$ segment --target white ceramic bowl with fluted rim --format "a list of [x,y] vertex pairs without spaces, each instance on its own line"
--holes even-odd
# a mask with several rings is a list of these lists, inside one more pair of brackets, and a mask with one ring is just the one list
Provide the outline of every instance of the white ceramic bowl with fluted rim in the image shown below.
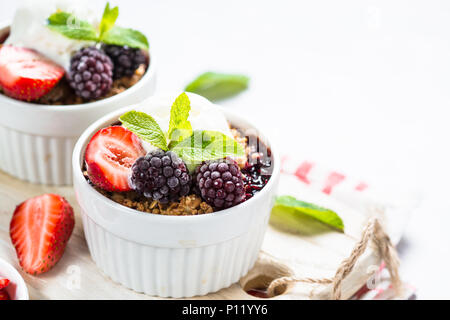
[[29,300],[29,296],[27,287],[23,279],[17,270],[10,264],[4,260],[0,258],[0,278],[4,277],[10,280],[10,283],[6,289],[12,301],[13,300]]
[[[85,149],[91,137],[100,129],[117,122],[119,116],[134,107],[129,107],[114,112],[98,120],[85,131],[75,146],[73,157],[74,185],[76,196],[81,209],[84,232],[92,258],[103,272],[114,280],[133,290],[155,296],[180,298],[207,294],[227,287],[236,282],[250,270],[256,261],[264,236],[273,203],[280,172],[280,160],[276,150],[257,127],[228,110],[222,109],[229,122],[238,127],[255,129],[271,149],[273,160],[273,173],[267,185],[252,198],[232,208],[209,214],[193,216],[168,216],[139,212],[116,203],[96,191],[86,180],[82,172]],[[148,105],[160,99],[155,96],[145,101]]]
[[[123,92],[114,96],[94,102],[77,105],[64,105],[60,106],[35,104],[24,102],[10,98],[0,92],[0,170],[27,182],[51,185],[72,185],[71,157],[74,145],[81,134],[89,125],[102,116],[110,112],[125,106],[135,104],[145,99],[153,94],[156,84],[156,75],[155,60],[153,50],[149,49],[150,63],[146,72],[140,81],[130,88]],[[0,34],[8,27],[0,28]]]

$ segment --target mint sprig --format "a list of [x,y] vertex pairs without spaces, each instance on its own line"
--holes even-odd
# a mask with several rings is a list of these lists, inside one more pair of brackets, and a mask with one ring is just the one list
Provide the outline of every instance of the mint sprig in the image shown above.
[[86,21],[81,20],[68,12],[58,11],[53,14],[47,19],[48,23],[47,27],[71,39],[101,42],[106,44],[124,46],[148,50],[149,44],[147,39],[144,34],[136,30],[115,26],[115,23],[119,15],[119,8],[115,7],[111,8],[108,2],[105,7],[98,31],[93,25]]
[[190,109],[190,101],[188,96],[183,92],[175,101],[171,108],[171,114],[169,122],[169,131],[165,134],[153,117],[143,112],[133,111],[129,111],[120,117],[123,126],[134,133],[142,139],[165,151],[170,150],[174,152],[185,161],[188,166],[203,161],[221,159],[229,156],[236,157],[241,157],[245,155],[243,147],[235,140],[220,132],[214,131],[199,130],[193,131],[191,124],[188,120]]
[[276,198],[275,204],[272,210],[270,220],[271,224],[282,229],[289,231],[303,233],[310,233],[318,230],[321,228],[314,228],[312,222],[316,221],[323,225],[329,226],[342,232],[344,231],[344,223],[337,213],[329,209],[324,208],[311,203],[298,200],[294,197],[290,196],[280,196]]
[[127,28],[123,28],[118,26],[114,26],[105,34],[102,40],[106,44],[122,46],[127,46],[133,48],[137,48],[141,49],[148,50],[149,46],[148,40],[145,35],[138,31],[133,29]]
[[119,13],[119,8],[115,7],[111,9],[109,3],[107,3],[105,8],[104,11],[102,19],[100,23],[99,30],[100,34],[99,35],[99,40],[102,41],[104,37],[113,27],[118,17]]
[[165,151],[168,151],[167,141],[165,136],[162,130],[154,118],[147,114],[143,112],[133,111],[129,111],[121,116],[119,119],[124,127],[133,132],[140,138]]
[[185,87],[185,91],[199,94],[210,100],[216,101],[231,97],[248,88],[249,79],[248,76],[236,74],[228,74],[212,72],[207,72],[202,74]]
[[48,17],[48,27],[52,30],[60,33],[67,37],[72,39],[81,40],[96,41],[98,38],[97,32],[93,26],[87,22],[82,20],[77,19],[72,15],[66,12],[57,12]]
[[245,155],[244,149],[238,142],[222,133],[215,131],[203,131],[195,130],[193,134],[176,145],[172,150],[187,163],[191,164],[203,161],[221,159],[230,156],[241,157]]
[[191,124],[188,120],[190,109],[191,111],[190,101],[188,97],[184,92],[181,95],[177,97],[171,108],[171,113],[170,117],[168,135],[169,139],[175,142],[178,142],[192,135],[192,128]]

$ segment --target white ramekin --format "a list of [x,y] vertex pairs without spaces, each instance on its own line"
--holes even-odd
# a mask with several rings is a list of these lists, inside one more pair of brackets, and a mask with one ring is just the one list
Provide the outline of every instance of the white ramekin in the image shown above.
[[16,100],[0,94],[0,170],[20,179],[34,183],[53,185],[72,185],[71,157],[74,145],[82,132],[92,123],[100,117],[119,108],[139,102],[152,95],[155,89],[156,79],[155,58],[152,50],[150,50],[150,64],[147,71],[141,80],[132,87],[117,95],[95,102],[78,105],[70,105],[58,106],[33,104]]
[[[215,213],[195,216],[167,216],[144,213],[122,206],[105,197],[98,192],[87,182],[82,173],[82,168],[85,148],[92,135],[101,128],[117,122],[119,116],[134,107],[127,107],[105,116],[90,126],[81,136],[75,147],[73,156],[74,186],[77,199],[81,209],[84,232],[92,258],[103,272],[114,280],[133,290],[155,296],[180,298],[206,294],[227,287],[236,282],[250,270],[256,261],[264,236],[279,179],[280,161],[275,149],[268,143],[272,150],[273,162],[273,174],[267,185],[251,199],[235,207]],[[260,133],[257,128],[228,110],[222,109],[230,123],[243,128],[251,128]],[[144,102],[148,106],[154,101],[160,101],[159,97],[153,97]]]
[[10,264],[4,260],[0,258],[0,278],[4,277],[10,280],[10,283],[6,289],[9,295],[12,300],[29,300],[28,290],[26,285],[23,279],[17,270]]

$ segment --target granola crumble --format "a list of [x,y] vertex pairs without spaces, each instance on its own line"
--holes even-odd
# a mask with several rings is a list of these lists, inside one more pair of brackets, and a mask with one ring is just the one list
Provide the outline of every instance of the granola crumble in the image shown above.
[[238,164],[241,169],[244,167],[247,161],[249,154],[250,150],[247,144],[247,137],[243,136],[240,131],[235,128],[230,128],[234,139],[244,148],[245,152],[245,156],[238,158],[233,159],[238,163]]
[[[95,189],[102,194],[113,201],[129,208],[148,213],[167,215],[197,215],[206,214],[214,212],[213,208],[205,202],[196,194],[192,194],[181,198],[179,201],[164,205],[155,200],[149,199],[142,196],[133,191],[121,193],[119,192],[109,192],[94,186]],[[84,172],[85,177],[88,179],[87,172]]]
[[210,213],[214,211],[212,207],[202,200],[198,195],[194,194],[183,197],[177,202],[173,202],[166,205],[161,204],[159,201],[145,198],[138,195],[134,192],[130,192],[128,193],[113,193],[110,195],[110,199],[125,206],[142,212],[165,215],[198,215]]

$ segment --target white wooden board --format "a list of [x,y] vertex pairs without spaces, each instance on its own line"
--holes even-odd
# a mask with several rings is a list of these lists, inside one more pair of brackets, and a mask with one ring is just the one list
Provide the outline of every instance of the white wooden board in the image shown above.
[[[19,270],[27,283],[31,299],[156,299],[149,296],[135,292],[115,283],[101,272],[91,258],[84,238],[80,213],[72,188],[68,187],[52,187],[29,184],[18,180],[0,172],[0,257],[8,261]],[[16,205],[28,198],[48,192],[61,194],[71,203],[75,210],[76,222],[75,229],[61,261],[48,273],[38,276],[32,276],[20,271],[15,252],[9,237],[9,222]],[[297,276],[318,278],[332,277],[341,261],[348,256],[359,237],[362,229],[367,220],[366,214],[319,192],[314,192],[305,187],[305,189],[296,191],[304,200],[314,202],[335,210],[343,218],[346,229],[345,234],[332,231],[321,232],[301,236],[280,232],[269,226],[263,246],[263,251],[272,256],[283,265],[293,270]],[[342,298],[349,298],[363,285],[370,275],[368,268],[373,265],[379,265],[380,259],[370,247],[343,285]],[[267,256],[262,253],[256,267],[242,281],[216,293],[197,298],[202,299],[256,299],[244,291],[241,284],[245,285],[250,279],[260,276],[261,265],[267,265]],[[275,297],[279,299],[303,299],[330,298],[330,290],[317,285],[309,285],[301,283],[289,288],[285,294]],[[272,263],[272,275],[280,269]]]

